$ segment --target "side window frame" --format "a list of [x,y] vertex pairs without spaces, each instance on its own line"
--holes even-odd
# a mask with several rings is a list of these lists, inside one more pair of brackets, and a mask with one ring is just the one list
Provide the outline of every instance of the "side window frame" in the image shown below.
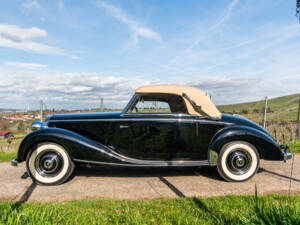
[[[172,112],[172,111],[169,113],[142,113],[136,112],[138,113],[132,113],[128,111],[133,109],[132,108],[135,106],[142,96],[146,95],[148,94],[138,94],[136,93],[129,102],[127,106],[124,109],[122,113],[124,115],[171,115],[178,114],[191,115],[188,112],[188,110],[185,102],[183,96],[177,95],[179,97],[182,99],[185,109],[186,113],[176,113]],[[171,110],[171,107],[169,102],[166,103],[169,105],[170,109]],[[148,93],[151,94],[159,94],[157,93]],[[176,94],[167,94],[170,95],[174,95]]]

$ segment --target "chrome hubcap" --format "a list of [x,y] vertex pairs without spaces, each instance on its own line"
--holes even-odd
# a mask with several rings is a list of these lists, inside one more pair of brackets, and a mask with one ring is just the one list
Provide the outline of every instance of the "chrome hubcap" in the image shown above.
[[41,153],[36,157],[35,164],[35,168],[36,170],[41,176],[46,177],[53,177],[60,173],[61,170],[63,166],[63,161],[61,155],[55,151],[53,151],[49,150]]
[[246,159],[245,158],[241,156],[238,156],[234,158],[232,164],[237,167],[240,168],[244,166],[246,162]]
[[246,152],[242,150],[237,150],[232,152],[228,155],[226,162],[227,162],[228,169],[232,172],[232,173],[240,175],[245,174],[249,169],[251,165],[251,157],[248,152]]
[[45,160],[43,166],[45,169],[51,169],[53,166],[55,162],[52,160]]

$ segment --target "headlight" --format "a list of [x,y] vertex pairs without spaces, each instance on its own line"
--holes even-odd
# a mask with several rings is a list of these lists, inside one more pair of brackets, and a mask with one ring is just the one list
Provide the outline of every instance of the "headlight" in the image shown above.
[[44,123],[39,121],[35,121],[32,123],[32,127],[31,125],[32,130],[37,130],[48,127],[47,123]]

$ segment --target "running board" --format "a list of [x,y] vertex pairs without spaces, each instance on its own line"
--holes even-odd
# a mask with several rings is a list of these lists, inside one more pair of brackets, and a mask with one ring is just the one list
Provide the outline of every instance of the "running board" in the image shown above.
[[93,161],[87,160],[73,159],[74,162],[82,163],[86,164],[105,165],[118,166],[137,167],[185,167],[204,166],[210,166],[210,164],[208,160],[196,161],[181,161],[183,160],[178,161],[174,160],[175,161],[163,161],[159,162],[155,161],[152,163],[143,164],[139,164],[119,163],[113,163],[109,162]]

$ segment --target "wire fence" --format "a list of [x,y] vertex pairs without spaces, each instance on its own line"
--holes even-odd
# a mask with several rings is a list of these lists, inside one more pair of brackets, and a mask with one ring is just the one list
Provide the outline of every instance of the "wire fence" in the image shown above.
[[4,139],[0,140],[0,152],[14,152],[18,151],[19,146],[22,140],[22,137],[15,139]]
[[278,122],[272,122],[274,123],[269,123],[266,127],[266,129],[273,137],[276,141],[278,143],[282,144],[286,144],[290,143],[294,141],[296,136],[297,124],[296,122],[284,122],[286,123]]

